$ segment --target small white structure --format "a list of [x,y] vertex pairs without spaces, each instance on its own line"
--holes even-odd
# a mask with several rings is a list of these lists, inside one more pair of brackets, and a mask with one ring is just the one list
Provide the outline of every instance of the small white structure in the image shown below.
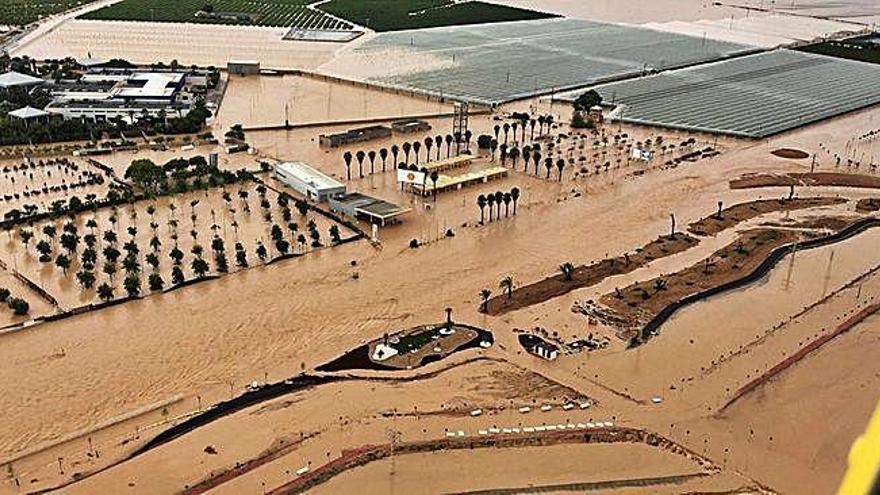
[[10,71],[0,75],[0,89],[7,90],[14,88],[21,88],[38,86],[46,83],[43,79],[12,71]]
[[547,343],[543,342],[539,342],[532,347],[532,353],[542,358],[549,360],[555,360],[558,356],[558,348],[554,345]]
[[285,162],[275,165],[274,170],[275,177],[309,199],[320,202],[346,194],[346,186],[340,182],[324,174],[302,162]]
[[383,361],[388,359],[398,354],[398,350],[383,343],[379,343],[375,348],[372,355],[372,359],[375,361]]
[[37,121],[44,121],[48,120],[50,113],[28,106],[9,112],[8,116],[19,121],[23,122],[26,127],[32,122]]

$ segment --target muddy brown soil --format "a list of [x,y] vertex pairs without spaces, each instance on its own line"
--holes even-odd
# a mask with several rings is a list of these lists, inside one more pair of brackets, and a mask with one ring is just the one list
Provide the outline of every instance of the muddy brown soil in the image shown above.
[[729,184],[731,189],[743,189],[769,187],[812,186],[827,186],[861,188],[880,188],[880,177],[832,172],[817,172],[811,173],[765,174],[750,174],[731,180]]
[[720,215],[716,214],[710,215],[690,224],[687,230],[693,234],[703,236],[712,235],[745,221],[771,212],[790,211],[808,208],[846,203],[846,198],[816,197],[814,198],[774,199],[766,200],[759,200],[737,204],[721,210]]
[[781,158],[794,159],[804,159],[809,157],[809,154],[804,151],[798,149],[786,148],[782,148],[771,151],[773,155]]
[[642,247],[636,249],[634,253],[606,259],[590,264],[575,267],[568,281],[561,272],[537,282],[514,289],[510,295],[502,294],[488,300],[486,313],[495,316],[535,304],[544,302],[577,289],[594,285],[611,276],[628,273],[641,267],[656,259],[666,257],[686,250],[696,245],[699,241],[693,237],[682,233],[676,233],[673,237],[661,236]]
[[649,320],[670,304],[683,298],[732,281],[742,277],[754,270],[774,249],[801,239],[802,235],[794,231],[766,229],[755,229],[741,234],[737,241],[727,245],[714,253],[703,262],[698,263],[676,273],[636,283],[601,297],[600,302],[613,311],[624,330],[633,329]]

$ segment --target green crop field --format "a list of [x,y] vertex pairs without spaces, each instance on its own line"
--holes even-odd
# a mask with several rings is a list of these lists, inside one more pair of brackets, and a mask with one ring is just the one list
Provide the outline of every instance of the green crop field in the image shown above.
[[46,16],[66,11],[73,8],[90,3],[95,0],[0,0],[0,25],[17,26],[27,25]]
[[221,24],[294,27],[305,29],[340,30],[348,29],[352,27],[349,23],[335,19],[327,14],[307,7],[314,0],[124,0],[116,4],[82,15],[82,19],[106,20],[172,22],[183,22]]
[[345,19],[378,31],[388,31],[469,24],[538,19],[555,16],[545,13],[476,1],[456,3],[452,0],[332,0],[317,7],[325,11]]

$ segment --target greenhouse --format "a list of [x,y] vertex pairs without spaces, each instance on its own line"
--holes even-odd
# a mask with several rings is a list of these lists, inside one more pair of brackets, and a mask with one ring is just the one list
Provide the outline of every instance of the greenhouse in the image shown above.
[[[880,65],[866,63],[782,49],[626,81],[602,85],[595,88],[607,103],[620,106],[614,113],[626,122],[732,135],[751,138],[761,138],[844,113],[880,103]],[[577,97],[579,91],[557,98],[570,101]]]
[[618,79],[727,57],[755,50],[753,47],[636,27],[571,19],[549,19],[380,33],[347,54],[348,62],[337,64],[336,76],[358,79],[357,69],[382,60],[384,71],[365,78],[371,83],[432,95],[485,104],[494,104]]

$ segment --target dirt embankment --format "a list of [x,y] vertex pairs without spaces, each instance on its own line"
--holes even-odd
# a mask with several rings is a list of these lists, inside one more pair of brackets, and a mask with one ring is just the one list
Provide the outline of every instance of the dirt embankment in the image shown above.
[[809,157],[810,155],[806,152],[802,150],[789,148],[782,148],[771,151],[771,154],[778,157],[789,159],[804,159]]
[[729,182],[729,188],[734,189],[743,189],[769,187],[814,186],[826,186],[860,188],[880,188],[880,177],[834,172],[815,172],[810,173],[766,174],[751,174],[742,176]]
[[856,210],[862,212],[872,212],[880,210],[880,198],[866,198],[858,201],[856,206]]
[[740,278],[751,272],[766,259],[771,252],[781,246],[800,240],[802,235],[794,231],[765,229],[755,229],[744,233],[734,242],[717,251],[703,261],[678,272],[633,284],[601,297],[600,302],[615,315],[617,324],[623,331],[623,338],[631,338],[640,326],[644,324],[672,303],[714,287],[720,286]]
[[634,253],[606,259],[587,265],[575,266],[568,281],[562,272],[543,280],[516,288],[510,295],[502,294],[489,300],[486,309],[486,313],[494,316],[544,302],[577,289],[594,285],[608,277],[628,273],[645,265],[654,260],[678,253],[697,245],[699,241],[695,238],[684,233],[676,233],[673,237],[661,236],[642,247],[636,249]]
[[624,442],[635,443],[640,442],[692,459],[711,473],[720,470],[707,459],[665,438],[653,433],[632,428],[616,427],[559,431],[538,434],[526,433],[501,436],[497,435],[397,443],[393,446],[389,444],[364,446],[360,448],[343,451],[341,456],[320,467],[268,492],[273,495],[304,493],[313,488],[348,470],[380,460],[392,455],[402,455],[443,450],[475,449],[480,448],[511,448],[531,446],[546,446],[576,443],[613,443]]
[[821,197],[808,198],[778,199],[758,200],[734,205],[724,209],[719,213],[708,216],[689,224],[688,231],[693,234],[703,236],[714,235],[740,223],[768,213],[786,211],[791,211],[815,207],[841,204],[847,201],[843,198]]

